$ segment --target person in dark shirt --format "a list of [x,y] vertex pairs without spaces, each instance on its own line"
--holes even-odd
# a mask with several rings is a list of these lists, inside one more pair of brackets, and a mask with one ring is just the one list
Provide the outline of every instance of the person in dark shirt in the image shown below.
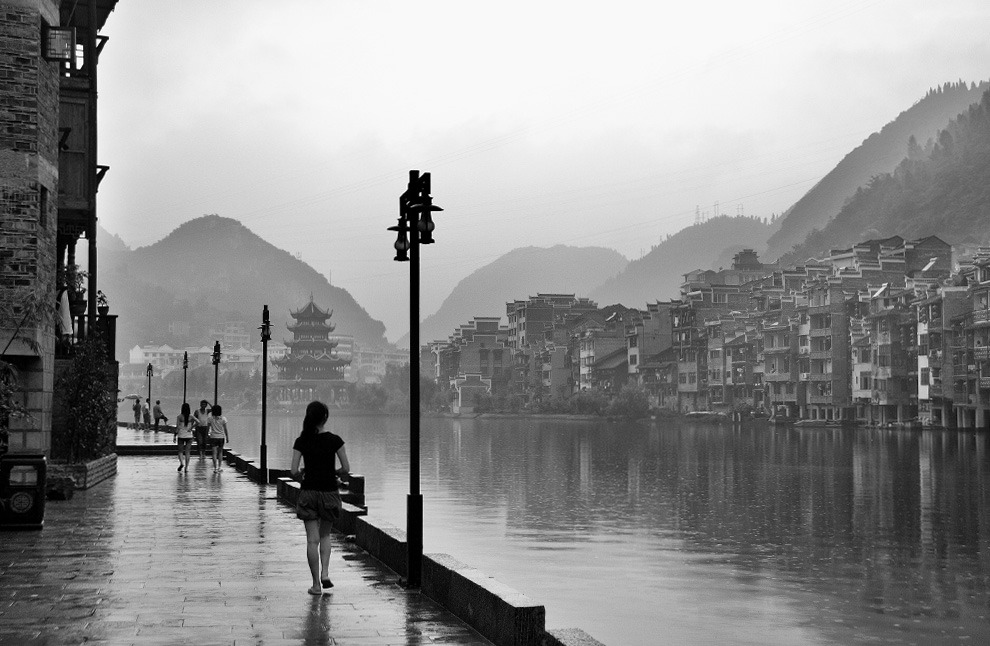
[[[301,488],[296,507],[297,517],[304,521],[307,538],[307,560],[314,584],[307,590],[310,594],[321,595],[324,589],[333,587],[328,572],[331,549],[330,534],[333,522],[340,515],[341,501],[338,492],[337,480],[338,474],[345,477],[350,473],[343,439],[325,427],[329,414],[328,408],[323,402],[313,401],[307,407],[301,434],[294,442],[291,472],[294,478],[301,479]],[[304,464],[304,468],[300,468],[300,460]]]

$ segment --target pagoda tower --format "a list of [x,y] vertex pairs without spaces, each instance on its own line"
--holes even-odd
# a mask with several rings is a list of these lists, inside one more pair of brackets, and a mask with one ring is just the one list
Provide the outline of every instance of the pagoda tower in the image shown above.
[[351,362],[336,355],[337,342],[328,337],[336,328],[329,320],[334,312],[321,309],[310,296],[310,302],[298,311],[289,311],[295,322],[286,326],[293,335],[292,341],[284,341],[289,350],[284,357],[272,361],[279,370],[280,377],[274,384],[278,400],[285,403],[324,398],[334,402],[347,398],[348,384],[344,380],[344,368]]

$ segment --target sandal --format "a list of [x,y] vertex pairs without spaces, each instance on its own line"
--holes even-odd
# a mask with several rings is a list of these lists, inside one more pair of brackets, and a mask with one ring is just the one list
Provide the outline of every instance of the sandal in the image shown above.
[[307,590],[307,591],[310,595],[319,596],[323,595],[322,589],[316,587],[312,587]]
[[321,579],[321,584],[324,589],[332,588],[334,585],[330,579],[328,578],[323,578],[325,579]]

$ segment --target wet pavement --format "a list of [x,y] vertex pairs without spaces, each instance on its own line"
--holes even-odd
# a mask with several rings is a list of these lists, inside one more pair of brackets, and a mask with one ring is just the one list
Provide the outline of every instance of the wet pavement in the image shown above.
[[0,531],[0,645],[130,644],[358,644],[362,645],[491,644],[465,623],[429,599],[399,586],[395,574],[335,533],[330,571],[335,586],[320,598],[306,593],[311,580],[305,559],[305,531],[291,509],[275,500],[275,486],[261,487],[229,467],[215,474],[209,460],[192,456],[189,472],[177,472],[175,457],[119,457],[117,477],[76,493],[71,501],[48,501],[44,530],[36,531]]

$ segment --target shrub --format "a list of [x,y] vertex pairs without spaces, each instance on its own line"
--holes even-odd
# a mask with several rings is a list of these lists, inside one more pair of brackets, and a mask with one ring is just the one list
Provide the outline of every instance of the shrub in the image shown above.
[[87,339],[76,345],[74,355],[67,367],[56,379],[54,393],[52,447],[52,458],[74,462],[89,461],[113,453],[115,446],[117,403],[116,398],[116,376],[113,365],[106,355],[106,344],[102,337],[94,331]]

